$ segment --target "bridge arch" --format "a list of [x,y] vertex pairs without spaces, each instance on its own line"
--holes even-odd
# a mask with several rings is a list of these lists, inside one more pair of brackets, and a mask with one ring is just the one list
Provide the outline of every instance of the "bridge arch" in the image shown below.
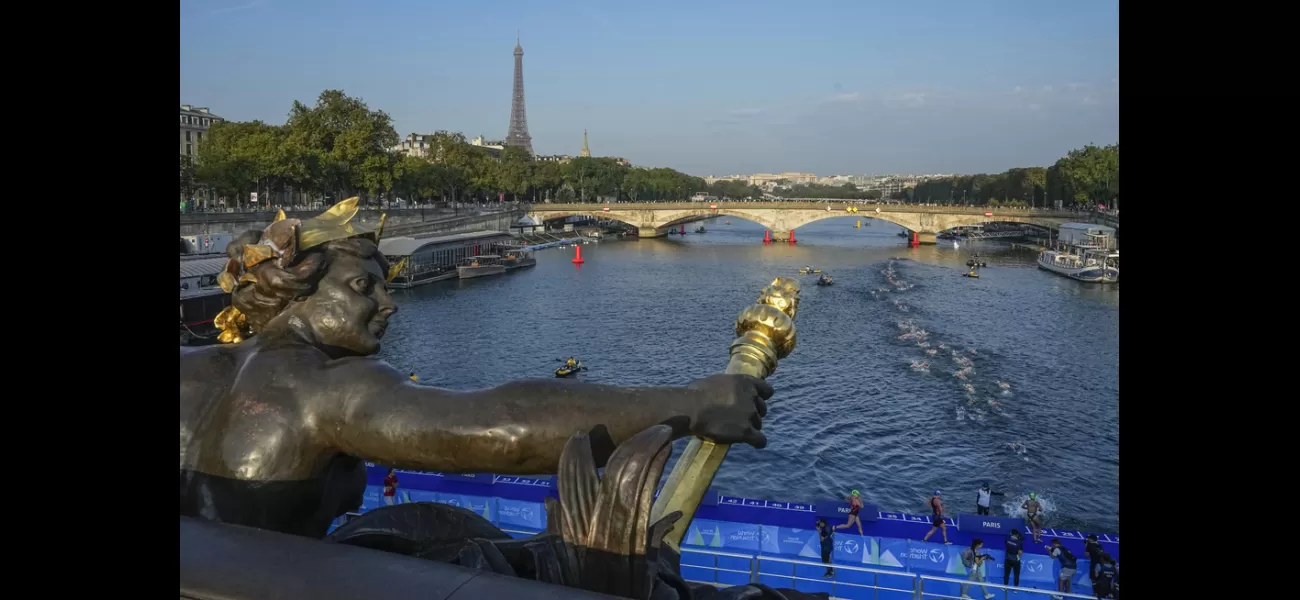
[[549,212],[542,214],[529,213],[541,223],[577,216],[587,217],[595,219],[606,219],[620,222],[635,228],[639,228],[643,226],[639,219],[626,215],[611,212],[609,213],[598,210],[594,211],[565,211],[553,213]]
[[667,228],[680,224],[724,216],[752,222],[775,232],[777,225],[772,219],[767,219],[741,209],[733,209],[720,207],[716,209],[703,209],[683,211],[679,213],[666,215],[657,220],[662,223],[659,227]]
[[828,211],[822,206],[806,204],[791,206],[774,203],[753,203],[721,204],[714,208],[706,204],[689,205],[661,203],[651,204],[614,205],[607,213],[602,205],[584,206],[559,206],[549,210],[537,205],[530,213],[532,217],[548,221],[575,216],[618,221],[638,229],[644,237],[664,235],[669,228],[709,218],[728,217],[753,222],[777,234],[783,234],[812,223],[833,218],[872,218],[892,223],[911,231],[930,236],[948,228],[996,222],[1025,223],[1057,230],[1061,224],[1074,220],[1071,215],[1055,214],[1051,216],[1029,212],[959,208],[946,210],[929,207],[887,208],[879,213],[864,205],[861,212],[846,212],[843,204]]

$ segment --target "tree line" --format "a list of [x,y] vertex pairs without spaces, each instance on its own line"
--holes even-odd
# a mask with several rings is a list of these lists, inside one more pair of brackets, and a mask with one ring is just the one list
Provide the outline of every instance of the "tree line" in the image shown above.
[[[486,148],[470,144],[460,132],[438,131],[426,137],[423,156],[393,151],[400,140],[389,115],[337,90],[325,90],[311,107],[295,100],[283,125],[260,122],[216,122],[204,135],[195,160],[181,156],[181,199],[192,198],[197,190],[208,189],[241,205],[255,191],[262,202],[292,204],[314,199],[338,200],[357,194],[368,200],[398,197],[414,202],[512,199],[530,201],[549,199],[559,202],[680,201],[699,192],[731,201],[763,198],[763,190],[744,181],[722,180],[711,183],[672,169],[630,167],[614,158],[578,157],[563,163],[537,160],[520,148],[506,147],[497,158]],[[1050,167],[1017,168],[997,175],[984,174],[927,180],[912,189],[891,194],[891,199],[940,203],[1049,206],[1059,199],[1066,204],[1109,203],[1118,199],[1118,144],[1104,147],[1088,146],[1071,152]],[[773,190],[772,195],[789,198],[880,199],[880,190],[860,190],[854,185],[801,184]]]
[[1111,207],[1119,198],[1119,144],[1107,146],[1090,145],[1071,151],[1050,167],[1015,168],[999,174],[981,174],[928,180],[920,183],[909,193],[908,199],[917,202],[930,202],[944,204],[960,204],[1052,207],[1059,201],[1065,206],[1103,204]]
[[506,147],[497,158],[486,148],[470,144],[461,132],[438,131],[426,137],[423,156],[393,151],[400,140],[389,115],[337,90],[326,90],[312,107],[295,101],[284,125],[255,122],[217,122],[207,131],[194,160],[181,156],[181,198],[192,198],[197,190],[208,189],[239,204],[253,192],[275,203],[292,204],[303,199],[324,197],[336,200],[358,194],[369,201],[385,195],[417,202],[436,200],[461,201],[496,200],[503,195],[509,200],[602,201],[621,199],[633,201],[680,200],[699,192],[737,199],[761,194],[754,188],[721,181],[711,187],[704,180],[667,168],[632,168],[614,158],[578,157],[563,163],[537,160],[521,148]]

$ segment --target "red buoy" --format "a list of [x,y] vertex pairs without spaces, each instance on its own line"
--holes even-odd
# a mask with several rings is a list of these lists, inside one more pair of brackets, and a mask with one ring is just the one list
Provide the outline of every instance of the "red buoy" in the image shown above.
[[788,242],[792,244],[796,243],[797,241],[796,239],[794,230],[792,229],[789,233]]
[[764,243],[770,243],[772,240],[771,235],[771,231],[769,230],[765,230]]
[[572,264],[582,264],[585,262],[581,254],[581,245],[575,245],[575,256],[572,260]]
[[918,235],[915,231],[911,231],[911,238],[910,247],[919,247],[919,242]]

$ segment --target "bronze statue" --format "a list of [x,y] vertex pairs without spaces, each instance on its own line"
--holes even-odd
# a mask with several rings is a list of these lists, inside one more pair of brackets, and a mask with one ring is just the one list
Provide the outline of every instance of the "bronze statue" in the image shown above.
[[421,385],[375,357],[389,318],[398,310],[387,290],[388,263],[377,247],[383,224],[371,232],[350,221],[357,211],[356,198],[342,202],[316,218],[300,221],[282,216],[264,231],[242,234],[226,249],[230,261],[218,280],[232,295],[232,305],[216,319],[224,345],[180,349],[180,514],[320,538],[333,519],[359,507],[366,483],[364,460],[400,468],[458,473],[489,472],[508,474],[555,473],[566,443],[576,431],[589,435],[594,463],[602,466],[618,444],[655,425],[667,425],[670,440],[694,434],[720,444],[747,443],[760,449],[767,444],[761,429],[771,386],[749,375],[715,375],[682,387],[616,387],[550,379],[510,383],[490,389],[458,393]]

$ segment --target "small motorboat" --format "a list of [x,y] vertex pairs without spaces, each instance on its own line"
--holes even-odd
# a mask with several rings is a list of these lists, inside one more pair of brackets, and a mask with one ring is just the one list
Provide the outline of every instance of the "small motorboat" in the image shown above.
[[586,369],[580,362],[572,368],[566,365],[556,369],[555,372],[555,377],[560,378],[568,377]]
[[731,221],[727,220],[724,224],[727,225],[731,225]]
[[964,277],[973,278],[978,278],[981,276],[973,269],[972,269],[966,273],[963,274]]
[[966,265],[969,267],[987,267],[987,263],[978,259],[974,258],[967,261]]
[[806,267],[799,270],[799,274],[817,274],[822,273],[822,269],[815,269],[811,267]]
[[707,231],[705,227],[701,226],[695,230],[695,233],[700,234],[706,233]]
[[817,280],[816,285],[821,286],[830,286],[834,284],[834,283],[831,277],[827,275],[823,275]]

